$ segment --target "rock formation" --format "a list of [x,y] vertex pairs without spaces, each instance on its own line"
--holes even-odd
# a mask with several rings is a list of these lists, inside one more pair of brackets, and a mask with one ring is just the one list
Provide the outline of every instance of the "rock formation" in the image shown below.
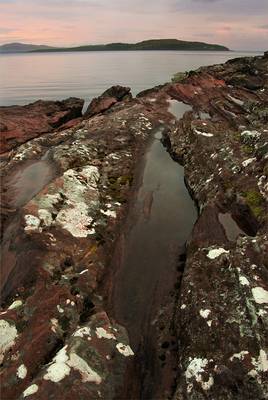
[[4,153],[42,134],[48,133],[59,127],[69,121],[78,118],[82,116],[83,100],[75,98],[70,98],[66,100],[54,102],[52,101],[44,101],[40,100],[25,106],[20,106],[0,107],[0,113],[1,153]]
[[104,112],[110,108],[115,104],[119,102],[125,100],[133,98],[130,92],[131,89],[128,87],[124,87],[117,85],[119,86],[113,86],[107,90],[100,96],[96,98],[93,98],[87,109],[85,113],[85,117],[91,117],[97,114]]
[[[120,235],[133,195],[139,184],[137,172],[152,131],[160,124],[164,127],[164,143],[173,158],[184,165],[186,183],[199,211],[198,219],[187,242],[184,256],[178,263],[178,274],[172,299],[154,323],[159,340],[150,350],[163,360],[173,353],[175,382],[164,390],[157,381],[149,394],[152,399],[192,400],[201,399],[226,400],[265,399],[268,394],[267,326],[268,298],[267,268],[268,184],[267,171],[268,147],[268,60],[266,56],[240,59],[190,72],[177,83],[171,83],[143,92],[133,100],[128,88],[112,88],[92,102],[85,117],[62,130],[54,130],[60,125],[81,115],[82,101],[73,99],[68,111],[58,103],[49,106],[42,102],[35,103],[34,109],[53,107],[53,114],[40,118],[40,111],[32,114],[10,145],[5,142],[5,154],[2,160],[2,253],[2,311],[0,316],[1,338],[1,392],[3,400],[24,399],[101,399],[145,398],[140,375],[144,354],[134,354],[126,329],[114,320],[109,294],[115,284],[116,271],[111,271],[111,260],[119,243]],[[6,132],[16,130],[26,107],[5,108],[3,122]],[[193,107],[180,120],[170,113],[170,104],[175,101],[182,101]],[[161,331],[173,328],[174,345],[162,341]],[[35,186],[31,185],[34,173]],[[148,362],[148,368],[156,368]]]

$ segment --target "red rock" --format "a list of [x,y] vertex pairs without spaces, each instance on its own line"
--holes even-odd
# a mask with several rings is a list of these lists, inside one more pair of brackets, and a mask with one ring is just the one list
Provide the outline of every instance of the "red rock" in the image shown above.
[[80,117],[72,119],[59,127],[58,130],[63,130],[67,129],[72,128],[79,124],[83,119],[82,117]]
[[92,116],[103,112],[107,110],[117,103],[117,99],[113,97],[99,97],[93,99],[88,107],[88,108],[84,115],[86,117],[92,117]]
[[100,96],[96,98],[93,99],[89,105],[84,115],[86,117],[91,117],[94,115],[99,114],[107,110],[113,106],[115,104],[126,99],[131,99],[132,97],[131,93],[130,92],[130,88],[121,86],[117,85],[119,86],[113,86],[107,90]]
[[0,153],[4,153],[31,139],[52,131],[68,121],[81,116],[84,101],[76,98],[71,98],[61,101],[44,101],[40,100],[25,106],[20,106],[0,107],[1,131],[0,143],[1,147]]
[[125,87],[118,85],[114,86],[113,86],[105,91],[102,95],[102,97],[114,97],[119,101],[121,101],[125,99],[126,98],[132,98],[131,93],[130,94],[131,89],[129,87]]

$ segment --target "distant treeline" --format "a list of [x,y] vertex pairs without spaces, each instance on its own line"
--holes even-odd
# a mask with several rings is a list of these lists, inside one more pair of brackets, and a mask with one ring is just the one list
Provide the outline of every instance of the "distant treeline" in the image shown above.
[[64,48],[54,48],[33,50],[33,52],[55,52],[78,51],[123,51],[154,50],[182,50],[219,51],[228,51],[229,49],[225,46],[214,44],[209,44],[201,42],[197,42],[183,41],[175,39],[163,39],[159,40],[148,40],[140,42],[135,44],[123,43],[112,43],[104,45],[87,45],[74,47]]

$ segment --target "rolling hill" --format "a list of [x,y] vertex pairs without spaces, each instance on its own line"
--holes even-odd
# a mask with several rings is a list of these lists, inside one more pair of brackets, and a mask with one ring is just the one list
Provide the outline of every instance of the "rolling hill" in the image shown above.
[[207,51],[230,51],[227,47],[221,45],[198,42],[185,41],[174,39],[154,39],[152,40],[147,40],[133,44],[125,43],[112,43],[101,45],[87,45],[72,47],[53,47],[42,45],[37,45],[17,43],[11,43],[0,46],[0,53],[23,52],[59,52],[82,51],[135,51],[144,50],[148,51],[159,50],[184,50]]

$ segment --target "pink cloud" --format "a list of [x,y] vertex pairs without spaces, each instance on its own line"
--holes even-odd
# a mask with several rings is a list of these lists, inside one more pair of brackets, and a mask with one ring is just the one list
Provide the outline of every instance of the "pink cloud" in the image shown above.
[[[117,41],[134,42],[150,38],[175,38],[187,40],[200,40],[223,44],[234,49],[265,49],[267,40],[267,30],[258,28],[266,24],[266,19],[262,12],[252,15],[249,22],[248,16],[229,13],[213,14],[211,10],[212,4],[221,2],[207,2],[208,6],[204,6],[195,11],[181,5],[181,9],[177,9],[177,4],[183,4],[179,1],[167,0],[144,1],[140,0],[133,1],[113,0],[101,0],[97,1],[89,0],[49,0],[45,1],[39,0],[16,0],[4,3],[0,0],[0,12],[4,17],[1,22],[0,43],[16,41],[64,46],[94,43],[104,43]],[[194,3],[200,5],[201,0]]]

